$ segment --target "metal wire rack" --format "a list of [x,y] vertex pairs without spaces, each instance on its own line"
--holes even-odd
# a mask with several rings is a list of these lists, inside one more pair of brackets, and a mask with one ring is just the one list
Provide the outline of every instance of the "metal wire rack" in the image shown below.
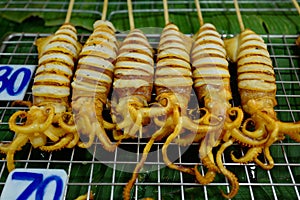
[[[17,168],[55,168],[64,169],[67,173],[69,178],[65,195],[65,199],[73,199],[82,194],[92,191],[97,198],[110,199],[121,199],[123,187],[131,177],[131,173],[139,159],[141,152],[147,141],[140,140],[136,141],[124,141],[120,147],[113,153],[105,152],[97,141],[89,150],[77,148],[71,149],[64,149],[58,152],[42,152],[27,145],[15,156]],[[269,171],[265,171],[250,163],[246,165],[234,163],[226,156],[223,157],[225,166],[236,174],[240,182],[240,190],[235,199],[285,199],[287,193],[295,199],[300,199],[300,168],[299,155],[295,154],[300,145],[287,137],[285,140],[272,146],[271,151],[275,161],[275,167]],[[163,143],[157,142],[153,146],[151,155],[147,160],[134,187],[133,198],[138,199],[146,197],[151,197],[155,199],[220,199],[220,195],[218,189],[229,190],[229,183],[222,175],[217,176],[214,182],[206,186],[198,185],[192,176],[171,170],[165,167],[160,150]],[[278,105],[276,109],[279,120],[295,122],[300,120],[300,110],[299,49],[294,43],[297,35],[262,35],[266,42],[274,64],[278,89],[277,94]],[[46,35],[21,33],[9,35],[3,42],[0,48],[0,64],[37,64],[37,52],[33,43],[38,37]],[[174,163],[191,167],[200,162],[198,158],[198,145],[194,144],[187,148],[179,147],[173,143],[169,149],[179,158]],[[0,119],[1,141],[8,142],[12,140],[13,136],[8,127],[8,120],[12,113],[22,108],[12,107],[10,101],[1,101],[0,106]],[[1,159],[0,164],[0,191],[3,187],[8,174],[5,159]],[[152,34],[148,36],[152,46],[156,46],[159,40],[159,34]],[[31,100],[31,92],[29,88],[24,100]],[[85,41],[89,35],[80,35],[81,42]],[[238,148],[234,151],[242,155],[245,151]],[[118,39],[124,38],[125,34],[119,34]],[[199,167],[203,170],[201,163]],[[1,158],[5,158],[2,154]]]

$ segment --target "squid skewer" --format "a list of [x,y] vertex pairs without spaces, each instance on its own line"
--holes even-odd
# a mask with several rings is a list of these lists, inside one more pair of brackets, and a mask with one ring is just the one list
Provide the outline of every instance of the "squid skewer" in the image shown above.
[[[194,86],[199,101],[204,101],[204,104],[210,114],[211,113],[222,118],[222,125],[219,129],[208,132],[201,142],[199,150],[200,157],[204,165],[208,168],[208,172],[203,176],[198,172],[197,165],[195,168],[196,179],[203,184],[207,184],[213,181],[216,174],[216,172],[224,174],[230,181],[233,189],[228,195],[222,194],[226,197],[232,197],[237,193],[239,186],[237,179],[234,174],[226,169],[222,166],[216,165],[212,151],[213,148],[219,146],[222,141],[228,139],[223,137],[225,134],[238,140],[242,134],[239,129],[243,119],[243,113],[241,109],[236,107],[232,107],[229,101],[232,99],[230,84],[230,76],[228,68],[228,63],[226,59],[226,53],[223,40],[212,24],[206,23],[204,24],[201,13],[199,1],[195,0],[200,24],[200,28],[199,30],[191,51],[191,60],[193,72]],[[247,138],[241,142],[247,143]]]
[[[69,23],[74,1],[70,1],[69,7],[65,22],[54,34],[45,38],[41,38],[37,39],[36,44],[38,48],[38,56],[39,58],[38,67],[35,74],[32,90],[33,98],[33,105],[28,112],[23,111],[19,111],[13,114],[9,120],[9,127],[16,135],[13,141],[9,145],[0,145],[0,151],[7,154],[7,165],[9,172],[15,168],[14,161],[14,153],[22,148],[29,140],[34,148],[40,147],[42,150],[47,142],[48,137],[53,142],[60,144],[56,147],[51,148],[48,150],[54,150],[62,148],[70,142],[76,136],[76,130],[69,127],[73,122],[70,117],[70,106],[69,102],[70,92],[70,84],[73,73],[74,66],[76,62],[82,45],[77,40],[77,33],[75,27]],[[26,121],[21,125],[16,124],[17,118],[26,118]]]
[[[105,129],[111,129],[115,126],[104,120],[102,115],[103,107],[107,103],[107,99],[112,83],[114,67],[113,63],[116,59],[118,46],[113,24],[105,20],[106,18],[105,14],[106,12],[108,1],[104,1],[102,16],[101,20],[97,20],[94,24],[94,30],[84,45],[80,54],[76,72],[72,85],[73,89],[72,100],[72,105],[76,126],[82,140],[78,145],[80,148],[89,148],[93,143],[96,135],[105,150],[110,151],[114,151],[118,144],[119,143],[114,144],[107,135]],[[85,141],[85,137],[88,137],[88,141]]]
[[[282,122],[277,119],[274,109],[277,103],[276,100],[276,89],[275,74],[267,47],[263,39],[251,30],[244,28],[237,1],[235,3],[238,18],[240,23],[241,33],[235,37],[227,40],[225,42],[226,49],[230,60],[237,63],[238,85],[238,89],[241,97],[242,109],[251,116],[244,123],[242,127],[243,134],[251,138],[251,147],[243,158],[236,158],[232,153],[232,159],[236,162],[249,162],[253,161],[264,169],[270,169],[275,165],[269,149],[273,143],[284,139],[285,134],[289,136],[296,141],[300,143],[300,122],[294,123]],[[258,155],[263,151],[268,163],[264,163],[258,159]],[[256,126],[254,131],[248,130],[252,123]],[[266,141],[263,144],[255,145],[256,140]]]
[[[114,74],[114,92],[112,100],[114,110],[113,113],[113,120],[117,125],[117,130],[114,135],[115,139],[136,138],[136,132],[139,132],[139,138],[143,137],[142,133],[143,133],[142,127],[146,122],[150,115],[143,115],[141,109],[148,110],[148,103],[150,102],[153,85],[154,68],[153,51],[146,37],[143,32],[135,28],[131,0],[127,0],[130,27],[130,31],[124,40],[119,50],[116,62],[116,68]],[[130,191],[137,178],[138,174],[146,159],[148,152],[145,152],[149,143],[147,143],[141,160],[134,169],[132,176],[124,188],[123,193],[123,199],[130,199]],[[120,129],[123,129],[123,134],[119,134]],[[118,123],[118,118],[122,120]]]
[[[116,123],[116,131],[114,131],[114,138],[117,140],[128,138],[136,138],[136,132],[139,132],[139,136],[142,137],[142,126],[148,122],[139,110],[147,106],[151,99],[151,94],[153,85],[154,65],[152,48],[143,32],[135,28],[133,18],[131,0],[127,1],[128,7],[130,27],[130,31],[124,40],[119,50],[115,66],[112,102],[112,109],[113,107],[112,116],[113,122]],[[122,128],[124,133],[120,133]]]

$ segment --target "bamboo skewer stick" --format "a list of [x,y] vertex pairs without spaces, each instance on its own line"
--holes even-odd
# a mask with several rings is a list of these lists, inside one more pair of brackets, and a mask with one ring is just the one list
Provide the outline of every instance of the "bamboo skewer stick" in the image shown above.
[[199,0],[195,0],[195,3],[197,11],[198,18],[200,25],[200,27],[203,26],[204,22],[202,15],[201,9],[200,6]]
[[130,30],[133,30],[135,28],[134,21],[133,13],[132,6],[132,2],[131,0],[127,0],[128,14],[129,18]]
[[297,10],[299,15],[300,15],[300,7],[297,1],[298,0],[292,0],[293,3]]
[[69,23],[70,21],[71,15],[73,10],[74,2],[76,0],[70,0],[68,8],[67,15],[66,13],[65,23]]
[[234,0],[234,4],[236,11],[237,16],[241,31],[243,32],[245,29],[241,14],[238,3],[238,0]]
[[164,14],[165,23],[166,25],[169,24],[169,18],[168,5],[167,0],[163,0]]
[[105,21],[106,19],[108,4],[108,0],[104,0],[102,14],[101,20]]

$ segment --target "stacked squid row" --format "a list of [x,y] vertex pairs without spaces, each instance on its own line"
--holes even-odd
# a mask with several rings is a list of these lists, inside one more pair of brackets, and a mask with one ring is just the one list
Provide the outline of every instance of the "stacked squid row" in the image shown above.
[[[122,139],[138,137],[135,132],[142,136],[144,132],[143,127],[152,119],[158,128],[156,132],[151,134],[150,142],[145,146],[144,161],[154,141],[166,139],[162,149],[164,160],[167,166],[194,175],[201,184],[211,183],[218,172],[225,175],[231,183],[232,189],[228,194],[221,193],[225,198],[232,198],[237,194],[239,187],[237,176],[223,166],[222,156],[226,148],[236,142],[250,150],[242,157],[238,158],[231,154],[232,159],[237,162],[254,162],[266,169],[271,169],[274,164],[269,148],[275,141],[283,140],[285,133],[300,143],[300,124],[286,123],[278,121],[274,109],[276,102],[275,96],[276,92],[275,76],[270,57],[263,40],[252,31],[247,29],[236,37],[223,41],[213,25],[205,24],[201,27],[193,43],[187,42],[174,24],[167,24],[162,33],[157,52],[156,69],[154,69],[153,51],[144,34],[136,29],[131,31],[120,46],[116,40],[114,27],[110,22],[98,20],[94,25],[94,31],[82,48],[78,41],[75,28],[68,24],[63,25],[54,35],[38,40],[39,64],[34,80],[33,88],[34,104],[28,112],[18,111],[9,119],[10,128],[18,135],[11,144],[0,145],[0,151],[6,153],[9,171],[14,168],[13,156],[29,139],[33,146],[48,151],[57,150],[66,147],[70,148],[76,145],[83,148],[91,147],[96,137],[107,151],[114,151]],[[199,152],[200,158],[207,171],[204,175],[200,173],[197,166],[190,168],[174,165],[168,157],[167,147],[172,141],[182,145],[187,145],[193,142],[200,142]],[[242,108],[232,106],[229,102],[232,98],[227,57],[237,64],[237,82],[241,100]],[[187,110],[193,88],[198,99],[206,113],[197,119],[192,119]],[[102,112],[112,88],[112,122],[104,119]],[[124,192],[124,198],[129,200],[131,187],[136,176]],[[26,122],[20,126],[16,124],[17,118],[26,118]],[[267,164],[257,158],[262,152],[266,156]],[[153,88],[157,97],[154,103],[150,101]],[[193,132],[178,138],[186,129]],[[107,136],[106,130],[112,130],[112,137]],[[251,116],[244,120],[244,112]],[[51,141],[50,145],[46,145],[47,140]],[[69,101],[72,91],[72,102]],[[113,137],[117,142],[111,142]]]

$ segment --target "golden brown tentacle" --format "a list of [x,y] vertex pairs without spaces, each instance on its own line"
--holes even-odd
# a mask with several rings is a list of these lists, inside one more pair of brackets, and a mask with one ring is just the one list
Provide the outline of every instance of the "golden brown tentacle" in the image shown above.
[[261,161],[256,157],[255,159],[254,157],[254,162],[259,165],[262,169],[267,170],[269,170],[273,168],[274,166],[274,161],[270,153],[270,151],[269,147],[265,147],[263,148],[265,157],[267,161],[267,164],[266,164]]
[[[128,135],[133,136],[131,137],[135,137],[136,132],[140,131],[139,132],[139,135],[141,139],[142,137],[142,128],[143,122],[142,124],[143,120],[143,117],[141,112],[139,111],[138,110],[135,117],[135,121],[130,130],[128,133]],[[129,112],[132,113],[134,112],[131,110],[137,110],[131,106],[129,106]]]
[[2,150],[2,146],[0,146],[0,150],[1,152],[5,152],[6,150],[6,154],[7,166],[9,172],[10,172],[14,169],[15,169],[14,159],[14,155],[16,151],[21,150],[23,146],[27,143],[28,139],[28,136],[24,134],[20,133],[17,133],[17,134],[13,141],[7,146],[3,149]]
[[209,124],[197,124],[193,122],[195,121],[189,120],[191,119],[186,116],[183,116],[183,127],[186,129],[191,131],[191,133],[187,135],[180,138],[176,138],[175,137],[174,142],[182,146],[186,146],[191,144],[193,142],[197,142],[199,141],[206,136],[207,133],[210,132],[217,130],[221,128],[223,124],[220,120],[219,123],[220,124],[213,124],[215,125]]
[[[28,112],[22,111],[18,111],[11,116],[9,120],[9,126],[12,131],[21,133],[26,134],[31,134],[35,132],[42,132],[46,130],[51,124],[53,120],[54,114],[54,107],[50,106],[39,108],[35,106],[32,106]],[[16,120],[18,117],[22,118],[26,117],[27,119],[24,125],[20,126],[16,124]]]
[[131,178],[127,183],[123,190],[123,197],[125,200],[129,200],[130,198],[130,192],[138,176],[139,172],[144,164],[144,163],[146,160],[149,152],[155,140],[155,137],[152,137],[148,142],[145,147],[143,151],[143,154],[141,159],[137,165],[136,166],[134,170]]
[[177,100],[175,96],[176,95],[170,95],[170,93],[162,93],[155,99],[159,102],[152,105],[150,108],[141,108],[140,110],[142,113],[144,118],[147,117],[153,118],[166,115],[171,112],[174,108],[173,107],[174,104],[171,102],[176,102]]
[[[202,159],[211,153],[212,149],[217,146],[218,146],[221,140],[221,138],[220,138],[223,131],[222,127],[218,128],[220,129],[213,130],[207,133],[201,142],[199,150],[200,159]],[[224,122],[224,120],[222,123],[223,126]]]
[[103,122],[102,120],[104,128],[107,130],[111,130],[115,129],[116,125],[113,123],[111,123],[103,119]]
[[228,119],[225,122],[225,124],[224,129],[227,130],[231,129],[238,128],[240,127],[244,118],[244,114],[241,108],[236,107],[232,107],[227,110],[228,115],[235,118],[233,121]]
[[113,152],[117,147],[121,141],[118,141],[118,142],[114,144],[115,143],[112,143],[110,139],[106,133],[105,128],[104,130],[103,126],[99,126],[99,124],[98,123],[94,124],[95,128],[94,129],[98,138],[102,145],[104,149],[110,152]]
[[208,170],[205,174],[206,175],[202,175],[198,170],[198,166],[197,164],[194,168],[195,176],[196,179],[200,184],[205,185],[209,184],[214,181],[216,175],[216,171],[215,171],[211,169]]
[[[72,114],[70,112],[66,112],[59,116],[58,122],[59,126],[63,129],[65,133],[71,133],[73,134],[73,138],[66,146],[66,148],[72,148],[76,146],[78,144],[79,140],[79,133],[77,132],[76,123],[75,125],[74,120]],[[92,142],[95,139],[91,139]]]
[[262,151],[263,147],[251,147],[246,153],[245,155],[239,158],[236,158],[233,153],[232,151],[231,154],[231,159],[234,161],[232,162],[241,163],[245,163],[252,162]]
[[171,133],[174,129],[175,124],[174,123],[173,118],[170,116],[169,115],[165,121],[164,125],[154,133],[152,137],[155,137],[157,141],[160,141],[161,140]]
[[273,117],[263,112],[259,111],[255,114],[258,116],[258,119],[262,119],[265,121],[265,125],[270,133],[271,137],[270,135],[272,141],[270,141],[265,145],[269,146],[273,143],[270,142],[274,141],[273,142],[280,140],[283,140],[284,136],[283,134],[289,135],[289,136],[297,142],[300,142],[300,123],[294,123],[282,122],[273,118]]
[[266,133],[264,123],[259,122],[255,124],[256,127],[254,131],[250,131],[246,128],[253,126],[251,125],[255,123],[252,118],[249,118],[245,120],[242,126],[242,127],[241,131],[247,136],[254,139],[258,139],[264,137],[265,137]]
[[234,197],[237,193],[239,189],[239,183],[237,178],[234,173],[233,173],[224,167],[222,160],[222,154],[224,153],[225,149],[232,145],[233,144],[233,140],[229,140],[221,145],[221,146],[217,153],[216,158],[216,162],[222,174],[227,177],[230,183],[231,187],[231,191],[227,194],[225,194],[222,190],[221,192],[223,197],[230,199]]
[[290,136],[291,138],[297,142],[300,142],[300,122],[294,123],[290,123],[277,121],[277,123],[279,127],[279,131],[285,134]]
[[205,167],[210,170],[220,173],[220,171],[218,167],[217,167],[215,162],[214,160],[214,156],[212,152],[210,151],[208,154],[208,155],[201,159],[202,162]]
[[74,122],[72,114],[70,112],[66,112],[66,113],[61,114],[59,118],[58,117],[58,122],[59,126],[65,130],[67,132],[77,132],[76,126]]
[[72,148],[76,146],[77,145],[78,145],[80,138],[78,133],[76,132],[71,133],[73,134],[73,139],[64,147],[68,148]]
[[74,135],[72,133],[68,133],[65,137],[61,138],[58,142],[56,142],[52,145],[42,146],[38,147],[43,151],[45,151],[49,152],[59,150],[63,148],[73,139]]
[[245,146],[250,146],[248,147],[255,146],[261,146],[265,144],[269,139],[269,137],[266,137],[260,140],[253,139],[246,136],[238,129],[234,129],[228,132],[230,133],[232,138],[239,143]]
[[167,149],[170,143],[181,133],[183,122],[183,120],[179,113],[178,109],[174,109],[173,118],[174,124],[176,124],[174,131],[168,136],[162,148],[162,153],[163,159],[166,165],[170,168],[180,171],[190,174],[194,175],[194,170],[190,168],[188,168],[181,166],[176,165],[172,163],[168,157],[167,153]]

